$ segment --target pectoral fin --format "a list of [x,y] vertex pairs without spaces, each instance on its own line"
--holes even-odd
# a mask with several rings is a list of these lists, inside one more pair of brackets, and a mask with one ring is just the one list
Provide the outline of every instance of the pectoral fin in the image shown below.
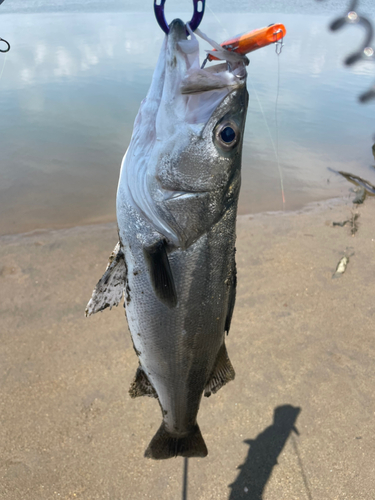
[[156,295],[160,301],[170,308],[177,306],[177,295],[173,276],[166,249],[166,244],[163,240],[159,240],[151,246],[144,247],[143,252],[149,270],[150,280]]
[[105,272],[93,291],[92,297],[87,306],[85,312],[86,316],[89,316],[108,307],[112,308],[114,305],[118,305],[123,295],[126,281],[127,271],[124,255],[120,247],[120,243],[117,244],[111,255]]
[[223,343],[219,351],[216,362],[215,367],[207,384],[204,391],[204,396],[209,397],[210,395],[215,393],[229,381],[234,380],[235,376],[235,372],[228,356],[225,344]]

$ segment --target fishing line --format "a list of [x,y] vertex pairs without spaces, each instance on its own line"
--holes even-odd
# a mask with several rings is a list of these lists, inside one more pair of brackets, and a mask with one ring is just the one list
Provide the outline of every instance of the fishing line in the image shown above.
[[[272,145],[276,159],[277,165],[280,181],[280,188],[282,197],[283,209],[285,211],[285,197],[283,177],[278,153],[279,149],[279,141],[278,118],[278,105],[280,85],[280,56],[282,48],[282,38],[281,43],[276,41],[276,51],[278,63],[277,74],[277,89],[275,105],[275,115],[276,137],[276,146],[274,141],[261,103],[249,73],[248,77],[257,100],[269,135]],[[209,5],[207,3],[207,7],[218,23],[226,33],[229,38],[229,34],[227,30],[223,25],[218,17]]]
[[275,104],[275,115],[276,137],[276,152],[275,150],[277,161],[277,165],[279,173],[280,179],[281,190],[283,203],[283,210],[285,210],[285,195],[284,191],[283,178],[279,157],[279,137],[278,114],[278,105],[280,86],[280,58],[282,43],[279,52],[277,43],[276,46],[276,51],[278,64],[277,65],[277,90]]
[[188,459],[186,456],[184,459],[184,466],[183,479],[183,483],[182,500],[187,500],[188,482]]
[[229,38],[229,34],[227,30],[221,22],[220,20],[215,13],[207,3],[207,7],[215,18],[218,23],[226,33],[226,34]]
[[[285,201],[284,190],[283,177],[281,168],[279,160],[278,149],[278,125],[276,120],[276,129],[277,149],[273,139],[272,134],[268,125],[267,119],[257,92],[255,88],[252,80],[249,74],[248,77],[257,100],[264,120],[275,155],[277,161],[277,165],[280,179],[280,186],[282,197],[283,205],[283,209],[285,209]],[[278,81],[277,98],[275,105],[275,112],[277,117],[277,108],[279,89],[279,83]]]
[[0,73],[0,80],[1,80],[4,70],[7,57],[7,52],[5,55],[3,64],[2,69]]

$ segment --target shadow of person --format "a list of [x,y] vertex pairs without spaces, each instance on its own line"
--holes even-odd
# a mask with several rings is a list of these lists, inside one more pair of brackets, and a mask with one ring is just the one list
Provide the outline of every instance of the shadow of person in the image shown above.
[[233,483],[228,486],[232,489],[228,500],[237,500],[241,499],[254,500],[262,500],[262,496],[266,485],[272,473],[273,467],[278,464],[277,459],[284,447],[292,431],[299,435],[297,428],[295,426],[296,421],[301,409],[290,405],[278,406],[274,411],[274,420],[272,425],[268,427],[253,440],[245,440],[244,442],[250,445],[248,455],[244,463],[238,467],[240,472],[237,478]]

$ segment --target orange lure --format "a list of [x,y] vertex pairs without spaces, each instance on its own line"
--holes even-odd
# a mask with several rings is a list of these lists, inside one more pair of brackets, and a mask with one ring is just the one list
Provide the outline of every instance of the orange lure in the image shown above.
[[[273,24],[267,27],[258,29],[245,34],[239,35],[220,44],[223,48],[243,55],[281,40],[286,34],[286,27],[282,24]],[[209,54],[207,58],[209,61],[218,60],[215,56]],[[213,49],[214,52],[217,49]]]

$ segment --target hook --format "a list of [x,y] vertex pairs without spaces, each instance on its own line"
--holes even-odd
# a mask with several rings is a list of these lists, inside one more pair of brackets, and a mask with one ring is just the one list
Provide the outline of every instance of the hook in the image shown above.
[[[203,18],[205,7],[205,0],[193,0],[194,8],[194,12],[191,20],[189,23],[190,27],[193,32],[197,29],[201,22]],[[169,31],[169,26],[165,18],[164,11],[164,5],[167,0],[154,0],[154,9],[155,15],[159,25],[164,32],[168,35]]]
[[0,37],[0,42],[4,42],[7,46],[7,48],[3,50],[1,49],[0,48],[0,52],[5,53],[9,51],[10,49],[10,44],[5,40]]
[[[349,7],[345,14],[331,23],[330,28],[333,31],[338,30],[349,24],[357,24],[363,26],[366,32],[365,36],[359,49],[354,53],[348,56],[345,60],[345,64],[350,66],[361,60],[369,60],[375,62],[375,47],[371,45],[374,37],[374,30],[371,21],[365,17],[358,14],[356,10],[360,0],[351,0]],[[359,96],[359,100],[362,102],[366,102],[375,97],[375,84],[370,89]]]

